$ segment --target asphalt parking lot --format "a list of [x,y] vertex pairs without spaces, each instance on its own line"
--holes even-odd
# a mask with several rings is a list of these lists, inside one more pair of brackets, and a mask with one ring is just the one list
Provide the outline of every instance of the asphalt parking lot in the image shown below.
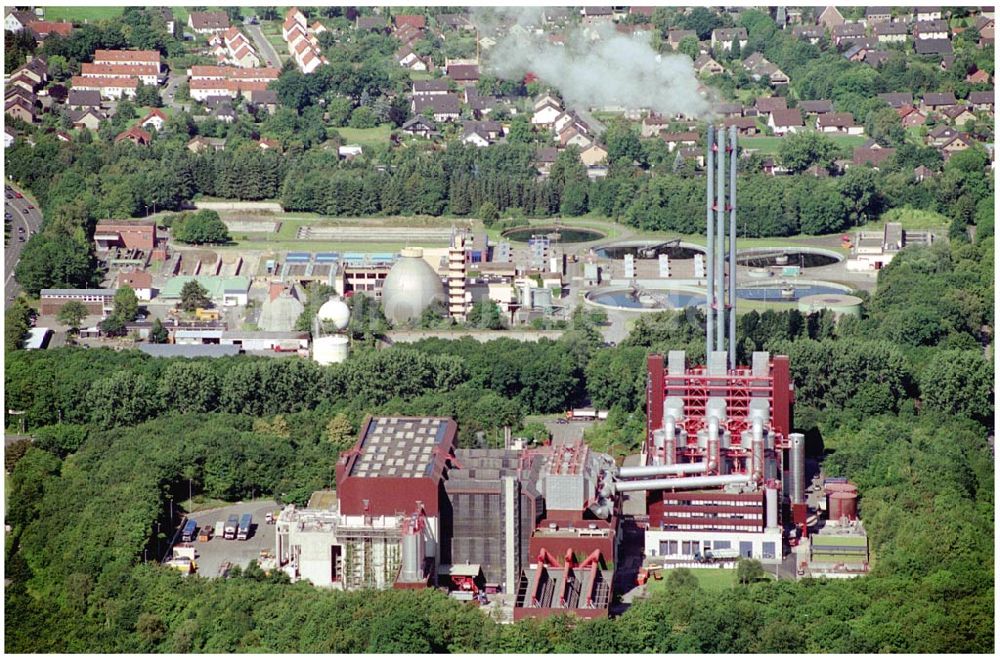
[[265,523],[265,514],[269,511],[277,514],[279,507],[274,500],[260,500],[252,502],[239,503],[223,508],[202,511],[192,514],[200,530],[202,526],[208,525],[215,528],[217,522],[226,520],[232,513],[239,517],[245,513],[251,513],[253,520],[250,537],[245,541],[224,539],[221,534],[215,535],[207,542],[194,541],[193,545],[196,551],[197,574],[206,577],[219,577],[222,565],[226,562],[246,568],[251,560],[260,560],[261,551],[269,551],[273,556],[275,549],[274,527]]

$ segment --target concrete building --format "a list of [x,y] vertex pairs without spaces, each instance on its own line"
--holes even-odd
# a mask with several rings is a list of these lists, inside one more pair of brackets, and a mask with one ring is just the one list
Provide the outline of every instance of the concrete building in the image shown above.
[[871,232],[861,231],[857,232],[851,254],[846,263],[846,268],[851,271],[877,271],[889,264],[897,253],[908,243],[915,243],[927,245],[933,242],[933,235],[928,232],[905,231],[900,223],[887,223],[882,231]]
[[182,288],[188,281],[195,280],[207,290],[209,299],[214,303],[225,307],[238,306],[245,306],[248,301],[250,282],[249,278],[239,276],[231,277],[199,275],[195,276],[176,276],[169,279],[160,292],[156,300],[165,302],[180,301]]
[[113,299],[116,289],[41,289],[40,294],[40,314],[45,315],[56,315],[65,304],[71,301],[78,301],[86,307],[90,315],[105,317],[113,310]]

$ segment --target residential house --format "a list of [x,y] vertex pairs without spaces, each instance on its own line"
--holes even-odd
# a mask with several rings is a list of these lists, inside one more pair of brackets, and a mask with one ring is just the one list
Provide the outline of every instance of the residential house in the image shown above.
[[259,109],[263,109],[269,114],[273,115],[277,110],[279,103],[277,92],[273,90],[266,89],[262,90],[255,90],[251,91],[250,100],[250,105],[255,108]]
[[955,126],[963,127],[967,121],[976,119],[975,115],[963,104],[958,104],[953,106],[947,107],[941,110],[942,115],[948,119]]
[[710,44],[713,50],[732,51],[734,44],[738,43],[741,50],[745,47],[748,41],[747,29],[741,27],[739,28],[717,28],[712,31]]
[[888,103],[892,108],[897,109],[907,106],[913,106],[913,97],[911,92],[894,92],[892,93],[886,93],[878,94],[878,97]]
[[469,144],[478,147],[488,147],[491,143],[490,138],[473,126],[473,127],[463,129],[461,140],[462,144]]
[[343,145],[338,147],[338,156],[342,159],[350,161],[355,159],[363,154],[363,148],[361,145],[354,144],[350,145]]
[[207,150],[216,151],[222,151],[225,147],[225,139],[219,138],[210,138],[202,136],[198,136],[187,142],[187,149],[195,153],[200,153]]
[[21,120],[29,124],[35,124],[35,107],[20,97],[11,97],[5,101],[5,115]]
[[532,124],[545,126],[550,125],[563,113],[562,105],[559,101],[549,95],[545,95],[535,103],[533,109]]
[[946,39],[914,39],[914,49],[917,55],[926,56],[941,56],[952,55],[954,51],[950,40]]
[[777,109],[772,111],[768,119],[768,125],[776,135],[784,135],[796,132],[804,128],[804,123],[800,111],[796,108],[791,109]]
[[148,64],[131,65],[127,64],[104,64],[82,63],[81,68],[81,76],[87,78],[137,78],[145,85],[158,85],[159,69],[156,65]]
[[640,133],[641,137],[653,137],[658,135],[663,131],[667,129],[670,123],[670,118],[655,113],[651,113],[641,120]]
[[210,114],[210,117],[227,124],[232,124],[237,118],[237,114],[230,102],[225,104],[221,104],[215,107]]
[[758,81],[763,79],[768,81],[771,86],[788,85],[789,78],[775,65],[769,61],[760,53],[755,53],[743,60],[743,64],[751,73],[751,77]]
[[461,86],[473,86],[478,83],[480,76],[479,68],[478,64],[464,64],[446,63],[446,75],[452,80]]
[[100,108],[102,103],[100,93],[95,90],[87,90],[71,89],[68,94],[66,102],[66,106],[72,110],[81,110],[87,108]]
[[794,38],[807,41],[813,45],[817,44],[824,35],[824,28],[813,26],[796,26],[792,28],[792,34]]
[[126,141],[136,145],[148,145],[152,140],[152,136],[147,132],[136,126],[133,127],[117,135],[114,141],[116,144]]
[[896,150],[893,148],[884,148],[875,143],[870,146],[862,146],[854,149],[852,163],[857,166],[869,165],[877,170],[880,164],[894,155]]
[[968,100],[974,110],[982,112],[986,112],[992,115],[994,112],[994,90],[989,90],[985,91],[973,91],[969,93]]
[[832,6],[827,6],[820,14],[817,20],[817,24],[822,26],[829,30],[831,30],[845,23],[845,19],[836,7]]
[[608,154],[607,150],[596,143],[592,143],[583,149],[580,154],[580,159],[583,164],[589,167],[606,162]]
[[444,29],[459,31],[474,31],[475,27],[466,14],[454,13],[448,13],[444,14],[440,14],[435,17],[436,22]]
[[55,34],[61,37],[65,38],[70,36],[73,30],[73,24],[70,22],[61,22],[38,20],[28,23],[28,30],[35,38],[38,43],[39,48],[43,45],[48,36]]
[[685,38],[693,38],[697,43],[698,39],[697,34],[694,30],[684,30],[677,29],[673,30],[669,30],[667,36],[667,41],[673,51],[677,51],[680,44]]
[[540,176],[545,177],[549,175],[552,166],[557,160],[559,152],[557,148],[553,147],[543,147],[537,149],[533,163],[539,172]]
[[925,111],[939,111],[946,107],[955,105],[957,101],[953,92],[945,92],[943,93],[929,93],[925,94],[921,103],[921,109]]
[[664,131],[659,134],[659,136],[667,146],[668,152],[672,152],[679,147],[693,147],[697,145],[699,137],[698,132],[691,132],[669,133]]
[[445,94],[451,91],[451,81],[446,78],[421,81],[413,81],[412,86],[412,96]]
[[978,70],[973,73],[966,76],[966,82],[973,84],[989,83],[991,78],[989,73],[983,70]]
[[13,129],[8,126],[5,126],[4,145],[5,148],[10,148],[14,143],[16,139],[16,133]]
[[469,121],[463,122],[463,130],[467,132],[472,131],[486,137],[488,141],[493,142],[503,137],[505,133],[504,128],[502,123],[498,121],[488,121]]
[[926,179],[932,178],[936,175],[934,171],[930,169],[923,165],[918,165],[914,170],[914,177],[917,182],[922,182]]
[[457,95],[449,93],[442,95],[422,96],[413,98],[411,102],[411,111],[415,114],[422,114],[429,115],[437,122],[443,122],[456,120],[460,117],[461,101]]
[[230,26],[228,15],[224,11],[212,12],[207,12],[193,11],[189,13],[188,26],[194,33],[203,35],[210,34],[227,30]]
[[994,45],[994,36],[995,26],[993,18],[981,15],[976,18],[975,25],[980,36],[978,45],[980,49]]
[[737,129],[737,133],[742,136],[750,136],[758,134],[758,130],[755,118],[751,117],[729,117],[724,120],[724,125],[727,129],[734,125]]
[[427,71],[431,68],[427,61],[416,54],[410,46],[405,46],[396,52],[396,59],[399,65],[413,71]]
[[801,111],[808,115],[818,115],[826,113],[831,113],[835,110],[831,100],[824,99],[822,100],[808,100],[800,101],[798,105]]
[[609,23],[614,19],[614,14],[612,7],[602,6],[586,6],[581,9],[582,21],[585,25],[593,25],[599,23]]
[[358,15],[356,19],[356,29],[360,31],[379,32],[388,32],[388,23],[385,17],[381,16],[362,16]]
[[972,141],[968,135],[964,133],[959,133],[946,141],[940,145],[939,149],[946,161],[953,154],[967,149],[971,147]]
[[175,34],[175,20],[172,9],[169,7],[160,7],[155,10],[161,15],[164,20],[167,34],[174,36]]
[[783,110],[787,109],[787,100],[785,97],[776,96],[772,97],[758,97],[755,103],[755,107],[757,114],[764,115],[769,114],[777,110]]
[[917,6],[915,9],[915,20],[918,22],[941,20],[943,16],[942,15],[941,6],[924,6],[926,7]]
[[874,68],[878,68],[888,60],[891,52],[882,50],[877,50],[875,51],[867,51],[864,58],[864,63]]
[[259,138],[257,141],[258,146],[261,151],[273,150],[279,153],[281,152],[281,144],[278,140],[266,138]]
[[940,124],[931,129],[926,138],[927,143],[931,146],[939,147],[958,135],[959,131],[954,127],[944,124]]
[[908,28],[904,23],[898,22],[881,22],[873,24],[872,29],[872,34],[880,44],[891,43],[901,43],[906,41],[908,34]]
[[97,108],[91,107],[87,107],[80,110],[70,110],[68,116],[75,129],[87,128],[92,131],[96,130],[100,127],[100,122],[105,121],[107,117],[104,112]]
[[932,39],[945,40],[949,39],[950,31],[947,21],[939,20],[926,21],[916,23],[913,28],[913,35],[915,40],[921,40]]
[[5,22],[4,31],[19,32],[27,28],[30,23],[37,20],[36,16],[32,11],[8,10],[5,16]]
[[852,114],[848,112],[828,112],[818,116],[816,120],[816,129],[821,132],[826,133],[846,133],[849,135],[863,135],[864,131],[863,127],[855,125],[854,119]]
[[138,65],[155,66],[158,72],[162,72],[162,64],[160,52],[156,50],[113,50],[99,49],[94,52],[93,64],[119,65],[140,66]]
[[593,141],[589,136],[574,125],[570,125],[563,129],[555,138],[563,148],[573,145],[577,146],[583,149],[590,145]]
[[923,125],[927,122],[928,116],[924,113],[912,106],[902,106],[897,111],[900,117],[902,126],[906,128]]
[[407,15],[401,14],[393,17],[393,23],[396,30],[400,29],[407,26],[417,30],[424,30],[426,27],[426,18],[422,15]]
[[868,7],[865,11],[865,22],[870,25],[876,23],[888,22],[891,21],[891,11],[890,7]]
[[834,27],[831,30],[832,41],[838,46],[847,42],[855,41],[865,37],[865,27],[859,23],[845,23]]
[[151,127],[157,131],[162,130],[168,119],[165,113],[161,110],[157,108],[153,108],[137,125],[146,130]]
[[421,115],[417,115],[404,123],[400,128],[401,132],[414,136],[426,138],[430,138],[439,134],[435,124],[429,119]]
[[723,73],[725,70],[723,66],[706,53],[698,56],[694,61],[694,70],[700,75],[717,75]]
[[743,106],[739,103],[720,103],[716,105],[715,110],[717,114],[723,117],[740,117],[743,113]]

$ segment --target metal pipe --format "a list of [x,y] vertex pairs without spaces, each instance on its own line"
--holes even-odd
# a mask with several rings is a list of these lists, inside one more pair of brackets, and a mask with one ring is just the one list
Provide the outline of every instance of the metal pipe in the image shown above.
[[717,302],[716,315],[716,351],[726,351],[725,336],[725,300],[726,296],[725,283],[725,260],[726,210],[725,182],[726,140],[724,128],[720,128],[717,134],[717,180],[716,184],[717,196],[716,211],[717,215],[716,232],[716,298]]
[[730,219],[729,242],[729,303],[727,312],[729,319],[729,369],[736,369],[736,273],[737,269],[736,250],[737,223],[736,210],[737,164],[737,129],[735,125],[730,127],[730,140],[731,144],[730,159]]
[[715,131],[714,126],[710,124],[707,129],[707,162],[706,166],[707,180],[706,210],[707,214],[706,275],[706,362],[714,349],[713,334],[714,317],[713,308],[715,303],[714,282],[714,215],[713,211],[714,191],[714,163]]
[[790,498],[792,503],[797,504],[805,503],[804,491],[805,469],[805,446],[804,435],[800,433],[789,434],[790,448],[790,473],[791,489]]
[[654,465],[634,467],[623,467],[618,470],[618,477],[622,478],[643,477],[647,477],[656,475],[698,473],[702,473],[706,471],[708,467],[707,461],[679,464]]
[[616,482],[615,487],[618,492],[645,491],[664,489],[685,489],[720,486],[739,483],[749,483],[751,480],[750,476],[743,474],[730,474],[728,475],[698,476],[675,478],[669,478],[628,482]]

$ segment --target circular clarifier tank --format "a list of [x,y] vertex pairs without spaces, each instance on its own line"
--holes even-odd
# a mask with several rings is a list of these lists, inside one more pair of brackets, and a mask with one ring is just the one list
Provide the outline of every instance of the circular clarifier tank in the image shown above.
[[503,238],[516,242],[527,243],[533,236],[547,236],[552,244],[570,244],[583,243],[600,240],[606,235],[599,231],[587,228],[559,226],[528,226],[510,229],[502,233]]
[[862,299],[854,296],[840,293],[836,294],[823,294],[803,297],[798,300],[798,311],[808,314],[825,310],[829,310],[837,316],[845,314],[856,316],[860,316],[863,304]]
[[801,268],[813,268],[827,266],[843,261],[843,256],[834,251],[819,248],[801,247],[777,247],[773,248],[758,248],[739,250],[737,254],[737,264],[753,268],[765,268],[791,266],[797,266]]
[[601,246],[594,249],[594,253],[598,258],[609,259],[623,259],[627,255],[631,254],[637,259],[656,259],[661,255],[666,255],[673,260],[680,260],[693,259],[696,254],[705,252],[704,247],[675,240],[646,240],[640,241],[622,242]]
[[777,303],[789,303],[796,302],[803,298],[815,296],[844,294],[850,291],[849,287],[832,282],[797,279],[793,281],[778,280],[757,282],[749,286],[737,286],[737,297],[744,300]]
[[592,291],[586,295],[586,301],[593,305],[614,309],[640,312],[684,309],[688,307],[696,307],[705,305],[705,291],[694,287],[652,288],[637,288],[620,287],[616,288],[605,288]]

